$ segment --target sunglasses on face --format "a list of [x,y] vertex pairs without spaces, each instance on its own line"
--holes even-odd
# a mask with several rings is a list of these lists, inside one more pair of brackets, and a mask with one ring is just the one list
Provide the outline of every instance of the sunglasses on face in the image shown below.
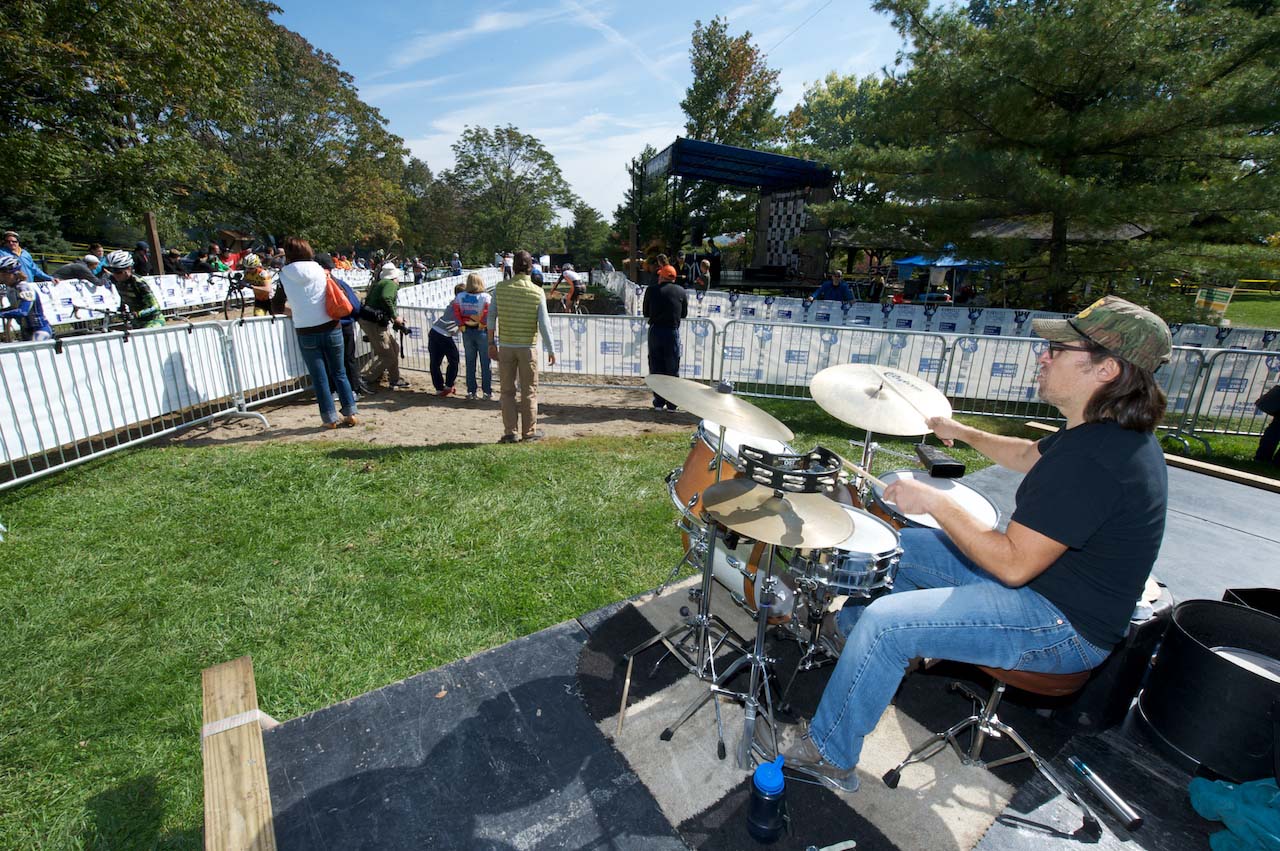
[[1071,351],[1078,352],[1091,352],[1095,350],[1093,346],[1087,344],[1075,345],[1071,345],[1058,342],[1050,342],[1048,346],[1048,352],[1050,359],[1055,358],[1059,353]]

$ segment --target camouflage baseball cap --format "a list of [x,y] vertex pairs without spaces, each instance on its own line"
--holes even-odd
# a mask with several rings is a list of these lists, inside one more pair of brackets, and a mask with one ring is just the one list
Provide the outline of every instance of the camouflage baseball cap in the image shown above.
[[1066,319],[1032,319],[1033,331],[1046,340],[1070,344],[1085,341],[1091,342],[1143,369],[1153,372],[1162,364],[1170,361],[1172,340],[1169,328],[1159,316],[1148,310],[1116,296],[1106,296],[1083,310],[1074,317]]

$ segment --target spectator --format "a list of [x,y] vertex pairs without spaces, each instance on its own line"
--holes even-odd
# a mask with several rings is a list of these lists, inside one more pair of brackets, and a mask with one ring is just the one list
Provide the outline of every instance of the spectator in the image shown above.
[[181,265],[181,253],[175,248],[170,248],[165,253],[162,259],[164,274],[169,275],[183,275],[184,271]]
[[372,391],[376,390],[383,373],[387,375],[389,389],[409,388],[409,383],[400,377],[399,358],[400,351],[393,329],[406,329],[405,323],[397,316],[397,299],[398,281],[400,273],[393,263],[387,263],[381,268],[379,279],[369,287],[359,324],[369,341],[373,350],[373,363],[370,372],[364,376],[364,382]]
[[137,241],[132,257],[133,261],[133,274],[141,276],[146,276],[152,274],[152,265],[146,241]]
[[842,274],[839,269],[831,272],[829,277],[821,283],[813,297],[813,301],[831,301],[850,302],[854,301],[854,295],[848,283],[843,280]]
[[92,254],[88,254],[81,259],[63,265],[55,270],[53,277],[60,281],[69,281],[80,280],[95,284],[100,284],[101,280],[95,270],[97,269],[101,262],[99,258]]
[[[538,262],[534,261],[531,265],[530,272],[529,271],[531,282],[539,287],[543,287],[544,281],[543,270],[542,265]],[[515,273],[513,268],[513,278]]]
[[37,342],[53,339],[52,329],[45,317],[43,307],[37,287],[25,278],[20,259],[12,253],[0,254],[0,285],[6,289],[11,308],[0,312],[0,319],[19,321],[23,341]]
[[224,259],[226,253],[220,249],[217,245],[210,245],[208,252],[208,262],[214,272],[225,272],[229,271],[229,265]]
[[[658,269],[658,285],[645,288],[642,304],[642,315],[649,320],[648,342],[649,350],[649,374],[677,376],[679,372],[680,354],[678,331],[681,319],[687,316],[688,305],[686,290],[676,282],[677,273],[673,266],[665,265]],[[656,409],[678,410],[676,406],[654,392],[652,405]]]
[[451,308],[454,312],[462,329],[463,346],[465,355],[465,375],[468,399],[476,400],[478,387],[476,376],[477,360],[481,371],[481,379],[479,383],[487,400],[492,400],[491,366],[488,354],[488,338],[486,327],[491,298],[480,275],[474,272],[468,275],[464,291],[456,296]]
[[512,265],[513,263],[513,257],[512,253],[508,251],[503,254],[502,262],[503,276],[503,281],[512,278],[514,274]]
[[1259,444],[1254,457],[1255,462],[1268,463],[1280,466],[1280,430],[1280,385],[1276,385],[1259,397],[1255,404],[1258,410],[1271,416],[1271,421],[1260,437]]
[[417,285],[421,284],[425,273],[425,268],[419,257],[415,256],[412,262],[412,268],[414,284]]
[[145,328],[164,327],[165,319],[156,298],[150,289],[135,273],[134,256],[124,250],[110,252],[105,261],[108,273],[120,296],[121,310],[132,328]]
[[454,252],[450,265],[451,270],[453,275],[457,276],[462,274],[462,264],[458,254]]
[[603,258],[601,264],[601,269],[606,275],[615,271],[614,266],[608,258]]
[[698,265],[698,272],[693,282],[695,287],[704,291],[709,290],[711,279],[711,262],[707,259],[702,259]]
[[[343,340],[338,321],[330,317],[326,310],[327,272],[315,261],[313,251],[308,241],[295,237],[285,239],[284,254],[287,263],[279,275],[280,286],[275,302],[280,308],[287,301],[303,357],[310,374],[324,428],[335,429],[340,425],[349,427],[357,424],[357,408],[353,390],[343,367]],[[333,376],[341,407],[340,420],[330,390],[330,376]]]
[[[95,278],[99,278],[105,275],[105,254],[102,244],[94,242],[89,245],[89,254],[85,256],[85,262],[93,271]],[[94,261],[90,264],[89,257],[95,257]]]
[[[521,426],[522,440],[538,440],[544,436],[536,429],[537,413],[537,360],[536,339],[539,333],[547,349],[548,365],[554,365],[556,361],[554,342],[551,336],[545,298],[542,289],[531,280],[532,258],[528,251],[517,251],[513,259],[513,279],[497,284],[487,320],[490,359],[498,360],[503,428],[502,443],[517,442],[516,427]],[[516,393],[517,379],[520,387],[520,398],[517,406]]]
[[194,274],[208,274],[213,273],[214,269],[209,260],[209,253],[205,250],[197,250],[190,266],[190,272]]
[[[451,306],[442,311],[438,319],[432,326],[428,334],[429,367],[432,381],[438,395],[445,397],[455,394],[455,385],[459,363],[459,353],[454,336],[458,332],[460,325],[458,317]],[[455,297],[464,290],[465,285],[460,283],[455,286]],[[441,362],[447,359],[448,363],[445,374],[441,375]]]
[[15,231],[6,231],[4,235],[4,245],[0,249],[0,256],[13,256],[18,260],[20,269],[26,281],[30,283],[51,282],[55,280],[36,264],[31,254],[21,246],[19,236]]
[[[343,290],[351,304],[353,309],[351,314],[339,320],[339,325],[343,340],[343,368],[354,395],[358,398],[369,393],[369,389],[364,384],[356,357],[356,345],[355,330],[362,303],[358,295],[341,276],[333,276],[334,280]],[[327,272],[332,272],[335,268],[335,262],[329,253],[320,253],[315,256],[316,262]],[[336,392],[336,384],[330,376],[330,388]]]

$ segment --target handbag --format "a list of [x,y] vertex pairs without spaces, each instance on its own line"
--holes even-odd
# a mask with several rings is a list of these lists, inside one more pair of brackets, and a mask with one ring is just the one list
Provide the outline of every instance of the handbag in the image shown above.
[[327,314],[331,319],[340,320],[349,316],[353,312],[353,307],[342,289],[330,274],[326,273],[325,309]]
[[1256,400],[1255,405],[1259,410],[1272,416],[1276,416],[1280,415],[1280,384],[1277,384],[1263,394]]

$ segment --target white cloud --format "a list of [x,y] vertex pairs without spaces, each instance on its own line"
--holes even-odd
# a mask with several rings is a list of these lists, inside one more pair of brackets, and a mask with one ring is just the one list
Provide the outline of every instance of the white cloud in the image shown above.
[[652,75],[663,82],[668,83],[673,82],[665,71],[650,55],[650,51],[643,49],[607,23],[593,11],[589,10],[574,0],[565,0],[565,8],[573,13],[578,22],[584,26],[597,31],[611,43],[625,50],[644,68]]
[[418,31],[402,42],[397,40],[397,50],[388,69],[374,76],[382,76],[406,68],[457,47],[463,42],[478,36],[492,35],[496,33],[525,28],[563,16],[563,10],[553,8],[532,12],[481,13],[466,26],[449,31]]
[[455,74],[438,77],[425,78],[394,83],[382,83],[358,87],[362,98],[370,100],[381,100],[406,91],[413,91],[432,87],[459,76]]

